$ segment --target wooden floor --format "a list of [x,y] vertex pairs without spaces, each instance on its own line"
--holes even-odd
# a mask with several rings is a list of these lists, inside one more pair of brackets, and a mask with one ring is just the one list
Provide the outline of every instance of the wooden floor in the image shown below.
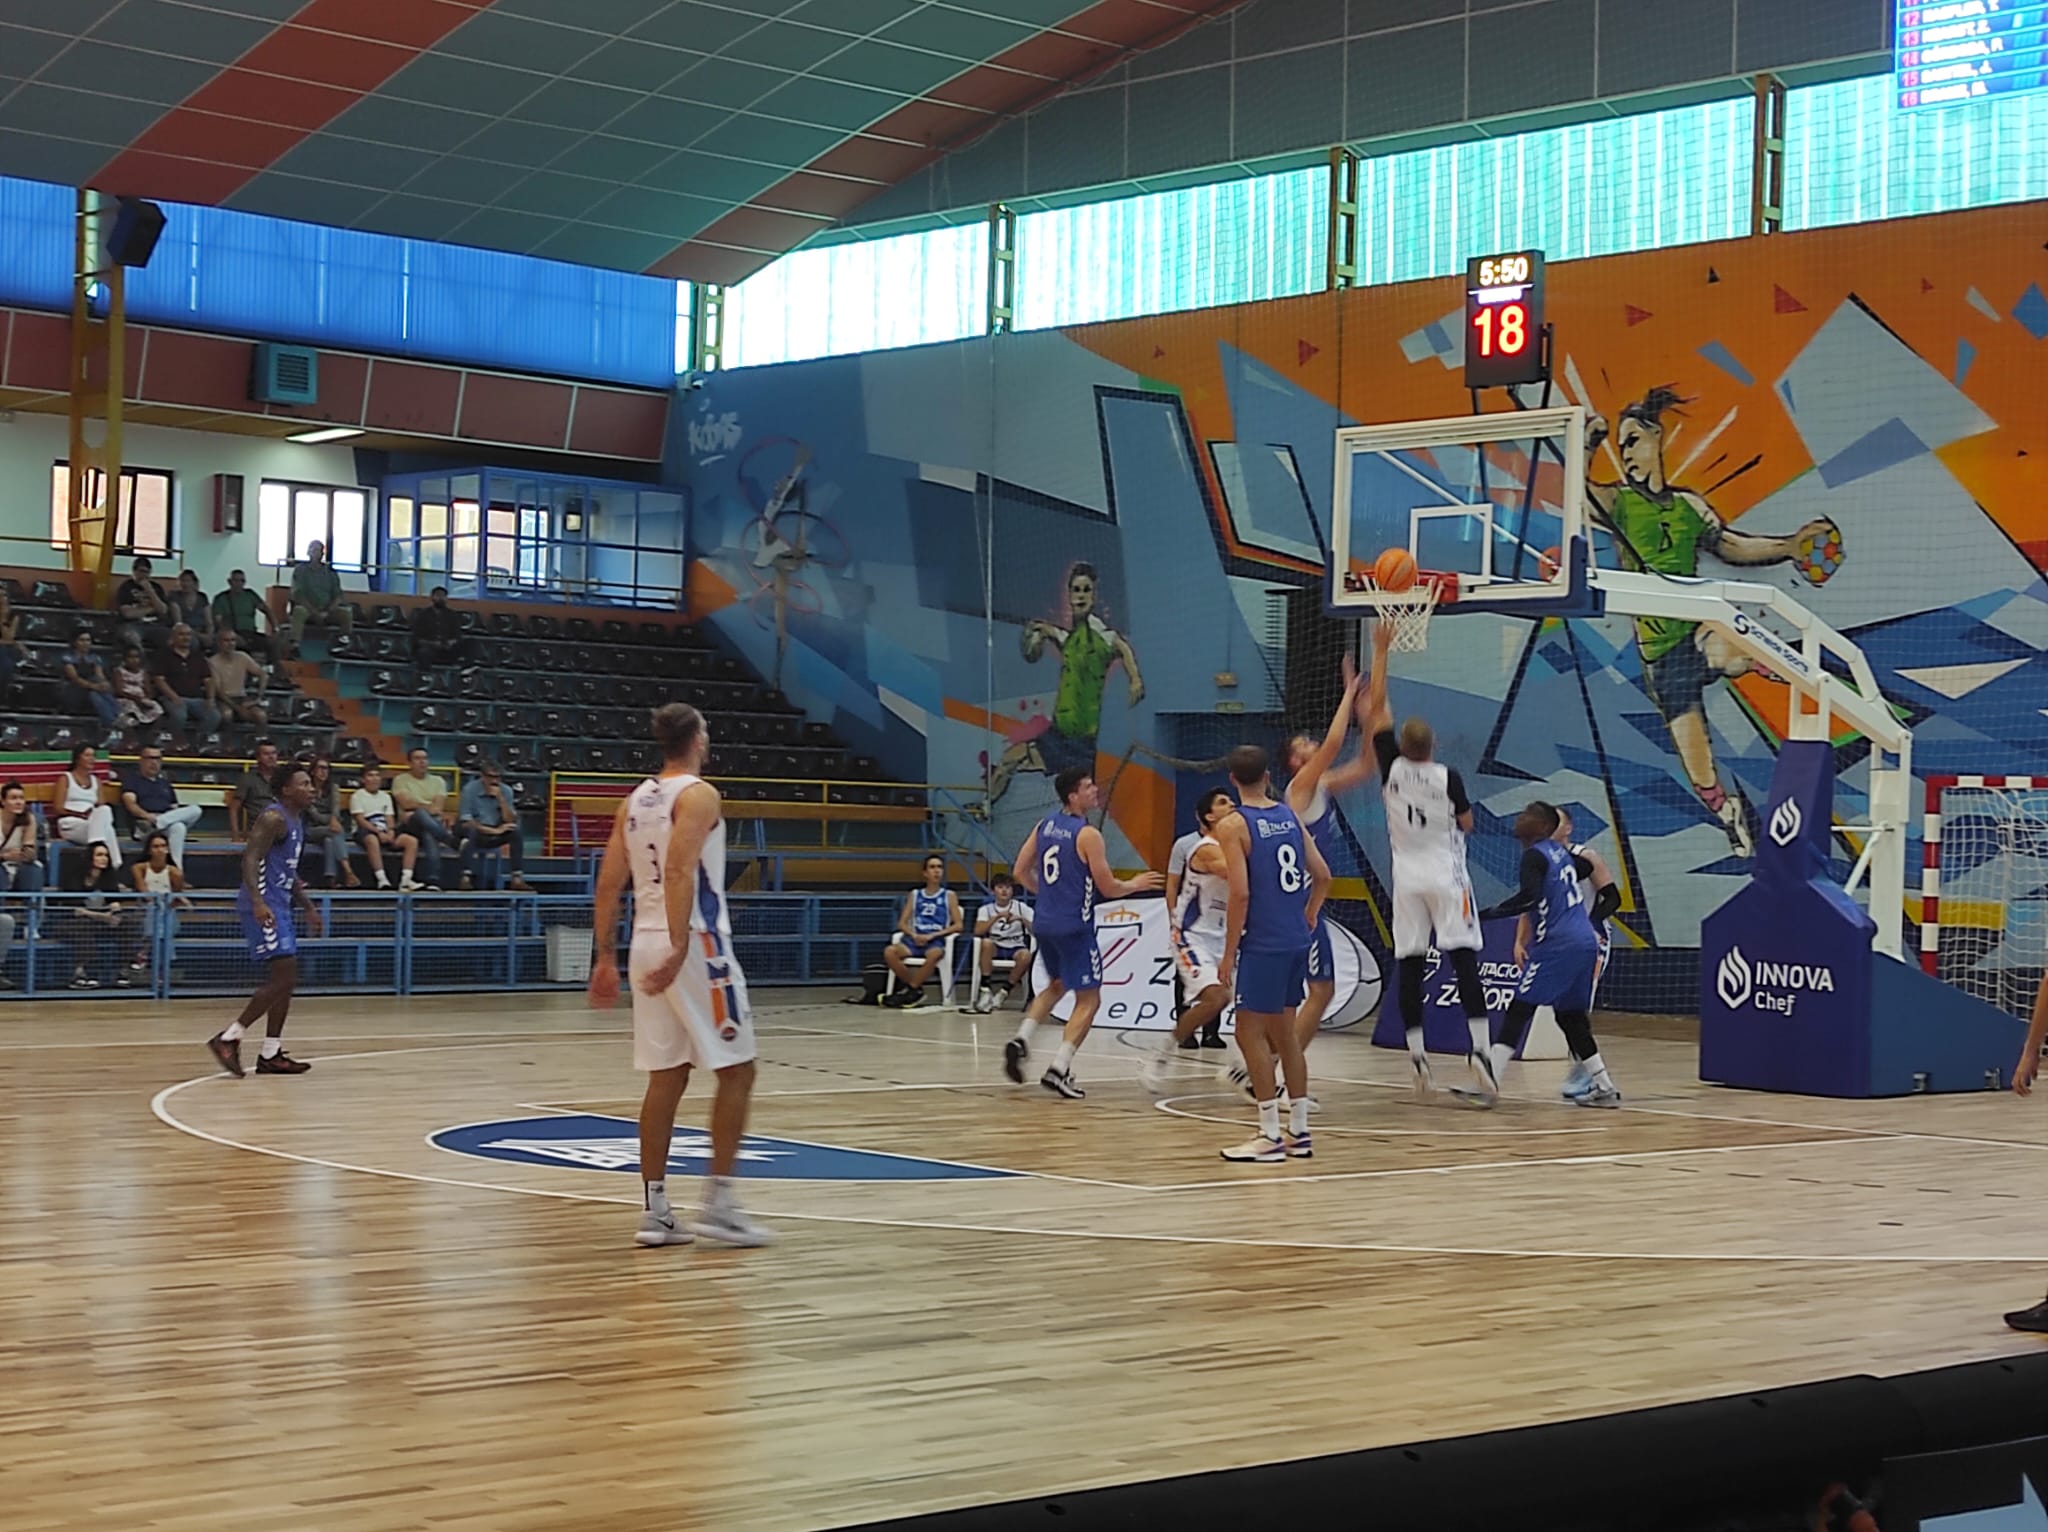
[[317,1067],[300,1079],[215,1077],[200,1047],[221,1005],[0,1005],[0,1525],[29,1529],[807,1529],[963,1504],[1562,1418],[1862,1371],[1893,1372],[2035,1349],[1997,1316],[2043,1292],[2048,1230],[2037,1209],[2048,1113],[2006,1095],[1843,1104],[1709,1090],[1692,1081],[1692,1046],[1654,1028],[1606,1039],[1628,1106],[1607,1114],[1557,1104],[1558,1065],[1518,1065],[1514,1099],[1491,1117],[1408,1100],[1405,1060],[1347,1034],[1318,1042],[1318,1157],[1282,1167],[1226,1166],[1215,1151],[1249,1130],[1249,1106],[1218,1091],[1211,1052],[1156,1104],[1122,1035],[1099,1032],[1081,1057],[1082,1103],[1000,1080],[1004,1018],[885,1014],[766,992],[758,1134],[1019,1172],[956,1180],[753,1181],[747,1200],[785,1239],[764,1252],[633,1248],[638,1178],[603,1168],[474,1157],[427,1142],[451,1126],[587,1113],[629,1120],[638,1098],[622,1021],[546,995],[308,1001],[294,1017],[294,1048]]

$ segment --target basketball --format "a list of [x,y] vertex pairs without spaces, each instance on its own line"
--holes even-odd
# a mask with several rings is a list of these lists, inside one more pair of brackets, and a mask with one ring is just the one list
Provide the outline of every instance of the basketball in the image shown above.
[[1413,586],[1417,577],[1417,566],[1414,557],[1404,548],[1388,548],[1379,555],[1373,566],[1373,579],[1381,590],[1392,593],[1405,592]]

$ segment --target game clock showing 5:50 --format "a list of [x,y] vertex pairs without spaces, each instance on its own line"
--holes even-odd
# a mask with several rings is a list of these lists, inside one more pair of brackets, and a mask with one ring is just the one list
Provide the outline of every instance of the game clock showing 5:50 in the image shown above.
[[1547,362],[1543,342],[1545,281],[1544,258],[1540,250],[1476,257],[1469,261],[1465,313],[1465,383],[1469,389],[1500,387],[1542,381]]

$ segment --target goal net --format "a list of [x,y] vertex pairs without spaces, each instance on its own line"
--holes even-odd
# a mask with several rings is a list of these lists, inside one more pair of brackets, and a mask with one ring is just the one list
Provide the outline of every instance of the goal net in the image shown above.
[[1927,779],[1922,894],[1921,963],[1926,972],[2017,1017],[2028,1017],[2037,988],[2048,969],[2048,777],[1945,775]]

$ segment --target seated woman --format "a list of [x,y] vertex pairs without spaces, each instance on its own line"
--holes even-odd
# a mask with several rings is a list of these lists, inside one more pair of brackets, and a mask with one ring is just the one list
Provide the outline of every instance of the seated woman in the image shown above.
[[318,849],[324,862],[323,886],[330,889],[339,885],[352,889],[361,887],[348,853],[352,837],[343,824],[339,808],[338,786],[333,782],[331,761],[326,756],[314,756],[309,769],[315,796],[303,818],[305,844],[310,849]]
[[907,1009],[923,1002],[922,988],[945,958],[947,940],[961,931],[963,922],[958,898],[945,887],[946,863],[944,855],[932,852],[923,862],[923,886],[908,893],[899,917],[899,939],[885,948],[884,959],[901,984],[889,1003]]
[[[69,987],[81,990],[100,988],[92,973],[123,921],[119,903],[123,890],[118,866],[105,844],[96,841],[90,846],[90,865],[72,861],[66,876],[66,891],[86,895],[77,905],[67,933],[74,951],[74,974]],[[124,987],[134,981],[125,973],[119,981]]]
[[178,911],[191,909],[190,901],[183,897],[187,886],[180,868],[170,860],[170,836],[160,831],[148,835],[143,860],[131,864],[129,871],[135,892],[144,898],[143,943],[129,964],[125,975],[116,982],[123,985],[146,982],[151,968],[151,953],[160,928],[170,937],[176,936]]
[[40,891],[44,885],[43,844],[40,834],[40,821],[28,803],[24,785],[17,781],[9,781],[0,786],[0,891],[30,894]]
[[391,793],[384,789],[382,769],[373,764],[362,769],[360,787],[351,795],[349,806],[354,833],[370,864],[378,890],[388,890],[391,886],[385,864],[386,853],[393,848],[402,854],[400,892],[414,892],[419,888],[412,875],[420,844],[416,836],[396,830],[396,814]]
[[140,647],[131,645],[125,651],[121,662],[112,673],[113,693],[116,705],[115,728],[128,729],[154,723],[163,717],[163,706],[150,696],[152,681]]

